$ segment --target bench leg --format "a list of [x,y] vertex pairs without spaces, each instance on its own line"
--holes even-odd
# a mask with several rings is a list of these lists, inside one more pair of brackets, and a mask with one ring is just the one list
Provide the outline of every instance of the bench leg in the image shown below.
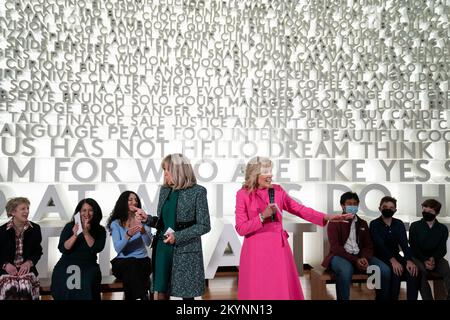
[[447,296],[446,287],[445,289],[444,281],[442,280],[434,280],[433,283],[433,289],[434,299],[437,300],[446,300]]
[[326,282],[320,279],[321,278],[319,274],[318,274],[312,270],[311,271],[310,276],[311,296],[311,300],[327,300],[326,287]]

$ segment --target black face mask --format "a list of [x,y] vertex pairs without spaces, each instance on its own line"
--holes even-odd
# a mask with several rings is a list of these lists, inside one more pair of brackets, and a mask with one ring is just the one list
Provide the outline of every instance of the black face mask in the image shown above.
[[392,217],[393,216],[395,212],[393,210],[389,209],[383,209],[381,212],[383,216],[383,217],[388,218]]
[[423,211],[422,213],[423,217],[424,220],[428,222],[434,221],[433,220],[437,217],[433,214],[428,212]]

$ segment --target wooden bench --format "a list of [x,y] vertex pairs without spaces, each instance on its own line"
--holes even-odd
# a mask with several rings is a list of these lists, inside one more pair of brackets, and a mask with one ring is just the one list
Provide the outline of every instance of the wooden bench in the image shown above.
[[[102,277],[101,288],[101,293],[119,292],[123,292],[123,283],[119,280],[113,276],[104,276]],[[39,278],[40,284],[40,295],[51,295],[51,279],[49,278],[41,278],[40,280]]]
[[[336,283],[336,279],[335,274],[331,271],[327,270],[321,266],[316,266],[311,269],[310,273],[311,295],[311,300],[330,300],[331,297],[327,294],[326,284]],[[431,272],[428,277],[428,280],[433,281],[433,285],[434,297],[437,300],[443,300],[447,298],[447,293],[443,282],[443,278],[439,275],[437,273]],[[361,274],[357,273],[352,275],[352,283],[366,283],[369,276],[368,274]]]
[[[334,273],[326,269],[321,266],[314,266],[310,272],[311,296],[311,300],[330,300],[331,298],[327,293],[326,284],[336,283],[336,278]],[[352,275],[352,283],[365,283],[368,278],[368,274],[361,274],[357,273]]]

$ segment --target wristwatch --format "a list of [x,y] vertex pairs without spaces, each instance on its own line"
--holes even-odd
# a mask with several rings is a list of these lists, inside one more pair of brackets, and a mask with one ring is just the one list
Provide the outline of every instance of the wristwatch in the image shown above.
[[265,218],[264,217],[261,212],[260,214],[259,212],[259,216],[261,223],[264,223]]

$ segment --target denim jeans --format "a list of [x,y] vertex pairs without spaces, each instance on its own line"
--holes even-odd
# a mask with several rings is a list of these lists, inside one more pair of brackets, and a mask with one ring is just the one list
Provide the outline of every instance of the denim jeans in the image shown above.
[[[339,256],[334,256],[331,261],[331,270],[335,273],[336,277],[336,292],[337,300],[349,300],[350,296],[350,289],[352,276],[354,272],[355,268],[350,261],[346,259]],[[368,260],[369,265],[375,265],[379,267],[380,271],[380,288],[376,290],[376,300],[388,300],[390,297],[389,293],[390,291],[391,271],[389,267],[382,261],[375,257],[373,257]]]

